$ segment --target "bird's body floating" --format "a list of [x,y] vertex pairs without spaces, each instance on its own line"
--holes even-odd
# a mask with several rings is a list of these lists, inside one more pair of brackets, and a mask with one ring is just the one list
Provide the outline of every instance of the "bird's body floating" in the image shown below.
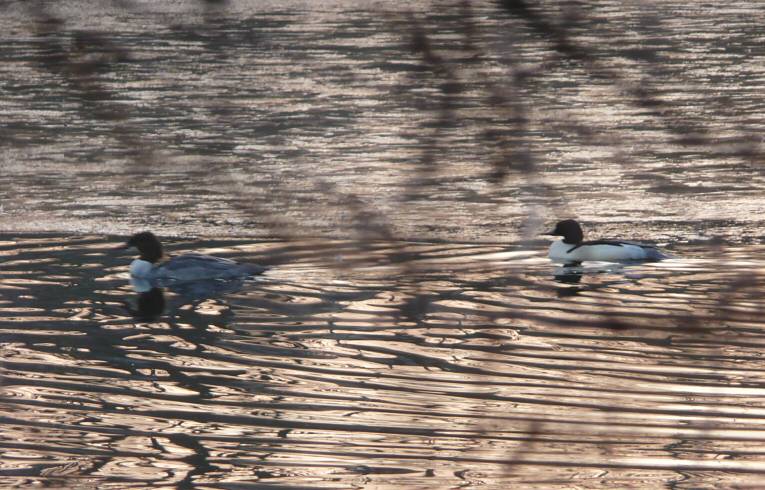
[[168,258],[164,256],[161,244],[155,235],[150,232],[143,232],[132,236],[126,243],[126,248],[135,247],[140,253],[140,257],[132,262],[130,266],[130,273],[132,278],[152,282],[186,282],[217,279],[234,279],[257,275],[265,272],[266,268],[255,264],[241,264],[229,259],[195,253],[191,253]]
[[580,225],[574,220],[565,220],[557,223],[555,229],[546,234],[557,236],[562,236],[563,239],[554,241],[549,248],[548,257],[555,262],[574,263],[589,261],[622,262],[629,261],[655,261],[669,258],[654,246],[636,242],[616,240],[606,240],[584,241]]

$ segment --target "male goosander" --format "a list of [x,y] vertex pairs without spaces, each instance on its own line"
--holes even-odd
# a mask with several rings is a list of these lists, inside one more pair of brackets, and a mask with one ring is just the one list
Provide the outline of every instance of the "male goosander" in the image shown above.
[[626,261],[652,261],[665,259],[669,257],[653,246],[627,241],[607,240],[583,241],[583,233],[579,223],[573,219],[557,222],[555,229],[546,234],[557,236],[563,236],[563,240],[557,240],[551,244],[548,255],[550,259],[557,262],[574,263],[589,261],[621,262]]
[[130,266],[131,277],[135,279],[152,282],[160,281],[179,282],[185,282],[218,279],[232,279],[246,277],[263,273],[267,268],[253,264],[240,264],[229,259],[194,253],[186,254],[166,259],[163,254],[162,247],[156,236],[152,233],[147,231],[133,235],[126,243],[125,248],[136,247],[140,253],[140,257],[132,262]]

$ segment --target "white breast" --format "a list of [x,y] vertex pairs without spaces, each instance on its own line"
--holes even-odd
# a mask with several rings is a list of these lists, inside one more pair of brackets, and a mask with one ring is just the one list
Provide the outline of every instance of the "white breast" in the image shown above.
[[134,277],[130,277],[130,283],[133,287],[135,291],[141,293],[150,291],[152,288],[151,282],[146,279]]
[[572,244],[565,243],[561,240],[557,240],[551,245],[548,255],[551,260],[561,262],[607,261],[618,261],[643,260],[647,258],[645,249],[637,245],[628,244],[624,243],[620,245],[610,245],[604,244],[576,246]]
[[151,277],[153,266],[150,262],[143,260],[139,259],[135,259],[130,266],[130,273],[131,277],[142,279],[148,279]]

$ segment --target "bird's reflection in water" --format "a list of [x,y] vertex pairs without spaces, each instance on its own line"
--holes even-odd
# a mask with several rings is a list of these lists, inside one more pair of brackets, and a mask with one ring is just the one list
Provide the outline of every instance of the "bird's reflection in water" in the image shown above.
[[[165,314],[174,315],[179,308],[185,305],[198,303],[205,300],[241,290],[246,280],[240,278],[229,280],[214,279],[174,283],[170,282],[161,283],[132,278],[130,282],[133,288],[138,294],[134,307],[127,306],[133,316],[140,319],[153,319]],[[165,296],[165,290],[173,294],[172,301],[168,302]]]
[[142,319],[152,319],[162,315],[164,311],[166,303],[163,290],[160,288],[156,287],[146,291],[139,293],[136,303],[136,307],[131,312],[134,317]]
[[581,263],[570,263],[556,266],[553,272],[554,281],[568,286],[558,288],[557,293],[558,297],[565,297],[574,296],[583,291],[589,291],[597,289],[606,285],[606,283],[582,284],[582,280],[584,276],[588,275],[592,276],[604,274],[618,274],[621,278],[625,273],[624,265],[615,263],[595,263],[584,265]]
[[574,263],[570,264],[565,264],[562,266],[555,267],[553,274],[554,278],[557,282],[568,284],[576,284],[580,283],[584,272],[584,270],[579,263]]
[[566,265],[556,267],[553,272],[553,276],[556,282],[568,285],[567,287],[561,287],[557,288],[557,296],[560,298],[574,296],[584,289],[583,287],[575,287],[570,285],[578,285],[581,281],[584,272],[580,264],[576,263],[577,264],[564,264]]

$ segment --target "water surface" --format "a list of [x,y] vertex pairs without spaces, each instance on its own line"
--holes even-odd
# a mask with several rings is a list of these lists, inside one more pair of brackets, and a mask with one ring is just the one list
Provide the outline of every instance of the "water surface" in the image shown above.
[[[2,367],[0,486],[92,488],[447,488],[758,487],[763,473],[763,215],[763,9],[756,2],[539,2],[530,11],[503,9],[514,2],[230,2],[19,2],[2,4],[0,54],[0,351]],[[144,228],[160,233],[173,253],[195,250],[273,266],[259,280],[137,292],[126,278],[130,255],[113,247]],[[581,269],[559,269],[547,260],[537,234],[559,218],[583,220],[588,237],[623,237],[665,244],[677,258],[655,264],[587,264]]]
[[[130,255],[112,250],[117,241],[97,236],[5,235],[0,245],[4,258],[0,300],[3,371],[2,486],[23,487],[33,483],[79,487],[151,488],[192,485],[208,488],[236,488],[268,483],[316,488],[386,487],[454,488],[465,485],[570,487],[674,485],[679,488],[754,483],[765,471],[759,449],[763,441],[761,283],[765,266],[762,247],[729,248],[712,262],[693,246],[672,250],[685,258],[623,267],[596,263],[562,274],[535,247],[436,243],[372,243],[362,252],[351,242],[305,243],[235,241],[171,242],[170,251],[203,250],[244,261],[276,261],[267,275],[205,299],[189,291],[163,291],[165,306],[153,312],[126,280]],[[393,265],[384,259],[404,253],[406,258]]]
[[355,236],[367,220],[383,223],[397,238],[469,241],[514,241],[538,221],[578,215],[604,234],[632,235],[634,223],[647,240],[717,235],[735,239],[763,236],[763,181],[761,144],[765,46],[759,29],[765,19],[758,3],[743,1],[689,6],[687,2],[595,2],[587,6],[543,2],[533,10],[551,25],[561,25],[577,56],[569,60],[531,20],[491,2],[323,2],[321,8],[301,2],[177,2],[157,4],[74,1],[5,5],[0,73],[4,92],[0,224],[7,230],[130,233],[142,227],[180,236]]

